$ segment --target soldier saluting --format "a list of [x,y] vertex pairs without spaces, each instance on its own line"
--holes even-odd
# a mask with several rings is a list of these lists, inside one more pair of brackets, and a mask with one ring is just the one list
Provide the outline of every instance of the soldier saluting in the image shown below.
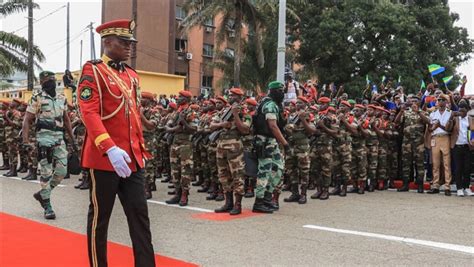
[[77,92],[77,97],[81,116],[87,131],[82,152],[82,167],[89,168],[91,177],[90,200],[87,229],[89,258],[90,266],[107,266],[107,230],[115,199],[118,194],[128,221],[135,259],[135,266],[155,266],[154,253],[151,241],[150,225],[147,205],[144,193],[144,160],[150,156],[145,147],[140,116],[140,104],[139,77],[133,69],[124,63],[130,56],[131,44],[137,41],[133,38],[134,22],[127,20],[116,20],[101,25],[95,30],[101,35],[104,54],[101,60],[89,61],[84,65]]

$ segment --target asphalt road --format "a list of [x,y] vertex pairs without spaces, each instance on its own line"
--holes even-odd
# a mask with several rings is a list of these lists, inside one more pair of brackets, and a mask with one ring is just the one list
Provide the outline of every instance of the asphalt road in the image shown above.
[[[311,200],[305,205],[281,202],[280,211],[272,215],[254,216],[227,221],[217,221],[195,218],[196,215],[203,214],[221,206],[223,202],[205,201],[206,194],[196,193],[197,187],[193,188],[190,197],[189,207],[184,209],[162,204],[168,198],[166,184],[158,183],[158,192],[154,192],[153,201],[148,203],[155,251],[160,254],[205,266],[342,266],[378,265],[395,266],[405,265],[442,266],[474,266],[474,197],[465,197],[419,194],[413,192],[399,193],[392,191],[375,192],[362,195],[350,195],[344,198],[332,197],[327,201]],[[74,189],[78,176],[64,181],[53,193],[52,203],[58,218],[53,221],[44,221],[41,208],[31,195],[39,189],[39,184],[0,176],[0,204],[2,212],[11,214],[85,234],[88,203],[88,192]],[[117,200],[109,229],[109,240],[131,246],[126,220],[119,201]],[[243,199],[243,207],[250,210],[254,199]],[[290,193],[285,192],[281,199]]]

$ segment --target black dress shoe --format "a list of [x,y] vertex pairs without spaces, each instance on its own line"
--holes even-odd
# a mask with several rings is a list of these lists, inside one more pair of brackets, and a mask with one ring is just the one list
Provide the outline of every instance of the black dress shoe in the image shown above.
[[451,192],[448,188],[448,190],[445,190],[445,196],[451,196]]
[[431,190],[427,191],[427,194],[436,194],[440,192],[439,189],[429,189]]

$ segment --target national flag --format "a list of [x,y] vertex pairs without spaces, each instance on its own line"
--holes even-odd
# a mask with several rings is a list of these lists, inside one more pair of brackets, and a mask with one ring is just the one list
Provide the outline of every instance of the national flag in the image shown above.
[[435,75],[436,75],[445,71],[445,68],[439,65],[435,64],[432,64],[428,66],[428,69],[432,76]]
[[447,76],[449,77],[445,77],[442,79],[445,85],[449,84],[453,78],[453,76]]
[[375,83],[372,87],[372,93],[378,93],[378,89],[376,84]]
[[426,87],[426,85],[423,79],[422,78],[420,88],[423,89],[427,88]]
[[401,82],[401,76],[399,74],[398,80],[398,84],[402,83]]
[[370,82],[369,75],[366,75],[366,81],[367,85],[370,84],[371,80]]
[[384,83],[385,83],[386,80],[386,76],[384,74],[381,79],[381,82]]

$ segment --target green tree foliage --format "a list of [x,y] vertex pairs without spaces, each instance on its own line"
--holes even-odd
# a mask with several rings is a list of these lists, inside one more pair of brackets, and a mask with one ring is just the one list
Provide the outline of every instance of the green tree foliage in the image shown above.
[[[16,71],[27,71],[28,40],[18,36],[13,33],[8,33],[0,30],[0,75],[6,76],[11,75]],[[15,13],[27,10],[27,0],[10,0],[0,5],[0,15],[5,16]],[[37,46],[34,46],[34,57],[37,62],[40,62],[44,60],[44,55]],[[35,4],[33,7],[38,8],[39,6]]]
[[[317,75],[322,83],[345,84],[346,90],[353,96],[360,95],[366,84],[365,79],[367,74],[372,81],[378,84],[383,75],[397,80],[401,75],[403,85],[410,93],[419,89],[421,79],[432,80],[426,67],[433,63],[446,67],[446,72],[434,78],[440,81],[442,77],[454,74],[456,67],[470,58],[473,48],[473,41],[469,39],[466,29],[453,25],[459,16],[449,11],[446,1],[436,0],[388,1],[373,1],[365,0],[346,1],[325,0],[312,2],[306,7],[301,9],[301,26],[299,30],[301,44],[297,61],[305,66],[303,72]],[[456,86],[456,82],[450,83],[451,89]]]

